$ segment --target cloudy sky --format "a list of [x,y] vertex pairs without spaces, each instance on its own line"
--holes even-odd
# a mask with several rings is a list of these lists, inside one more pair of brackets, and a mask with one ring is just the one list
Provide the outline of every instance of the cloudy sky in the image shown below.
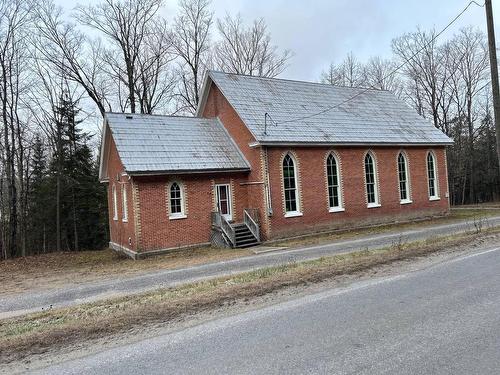
[[[331,61],[338,62],[351,50],[360,60],[365,60],[374,55],[391,56],[391,40],[398,35],[415,30],[419,26],[423,29],[435,28],[439,31],[454,18],[469,2],[468,0],[213,0],[213,9],[216,17],[223,17],[227,12],[233,15],[239,12],[247,22],[262,16],[267,22],[274,43],[281,47],[292,50],[294,54],[289,67],[281,77],[303,80],[317,80],[322,70],[326,68]],[[486,31],[484,9],[473,4],[469,9],[441,38],[448,38],[462,26],[473,25]],[[170,19],[177,13],[177,0],[166,0],[165,16]],[[496,24],[497,34],[500,35],[500,0],[494,0],[494,14],[498,20]],[[55,0],[68,11],[77,4],[79,0]],[[99,0],[85,0],[85,4],[97,2]]]

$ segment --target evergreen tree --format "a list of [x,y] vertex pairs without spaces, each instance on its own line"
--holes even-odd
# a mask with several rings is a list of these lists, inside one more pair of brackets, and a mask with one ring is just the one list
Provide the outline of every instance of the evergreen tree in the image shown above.
[[31,169],[30,186],[28,193],[29,210],[28,221],[28,245],[32,253],[38,253],[47,251],[47,205],[49,197],[49,187],[47,183],[47,160],[45,150],[45,146],[41,137],[37,133],[33,147],[33,154],[30,165]]
[[99,182],[93,154],[89,144],[91,136],[79,127],[80,123],[78,103],[74,101],[67,95],[63,95],[54,111],[56,115],[55,134],[55,151],[50,164],[51,185],[56,187],[53,197],[53,216],[56,250],[75,250],[94,249],[104,246],[106,239],[105,225],[106,221],[105,210],[101,210],[106,198],[105,192]]

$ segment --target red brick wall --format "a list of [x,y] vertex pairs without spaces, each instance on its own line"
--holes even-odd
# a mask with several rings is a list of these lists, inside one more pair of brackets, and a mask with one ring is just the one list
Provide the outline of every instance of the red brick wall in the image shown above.
[[[444,148],[433,148],[437,158],[438,186],[440,201],[430,201],[428,195],[426,158],[429,148],[408,147],[404,149],[407,153],[412,204],[400,205],[397,166],[397,156],[402,147],[370,147],[376,158],[381,207],[367,208],[365,189],[364,166],[364,156],[369,148],[355,147],[334,149],[340,158],[344,212],[329,213],[325,163],[325,157],[332,148],[315,147],[313,148],[269,148],[269,165],[272,203],[274,214],[270,219],[271,232],[269,237],[276,238],[298,233],[352,225],[373,224],[387,221],[402,220],[444,213],[449,209],[446,165]],[[301,198],[301,210],[304,216],[285,218],[281,165],[284,154],[291,150],[298,163],[299,183],[299,190]]]
[[256,141],[254,137],[244,124],[236,112],[213,82],[204,108],[203,116],[209,118],[218,117],[251,165],[251,171],[247,179],[248,199],[247,203],[249,208],[258,208],[260,213],[260,219],[261,223],[265,223],[265,193],[263,181],[263,150],[259,147],[253,147],[249,146]]
[[[200,175],[163,176],[153,177],[138,177],[134,179],[138,187],[141,223],[141,238],[138,250],[143,251],[163,249],[200,244],[210,242],[211,224],[211,212],[215,210],[215,199],[214,184],[231,184],[233,219],[236,223],[242,221],[242,213],[247,204],[246,199],[247,195],[246,186],[240,184],[246,181],[246,174],[239,174],[227,175],[223,174],[213,175]],[[172,181],[179,182],[184,190],[185,218],[173,219],[169,218],[168,187]]]
[[[270,180],[271,202],[274,214],[271,218],[266,215],[264,176],[265,149],[250,146],[255,140],[237,114],[214,84],[207,99],[204,116],[219,118],[251,165],[251,172],[236,174],[160,176],[154,177],[135,177],[129,181],[127,176],[120,178],[119,184],[115,176],[124,171],[112,139],[108,162],[109,178],[108,200],[110,217],[111,241],[136,251],[172,248],[209,242],[211,229],[211,213],[215,208],[214,184],[228,182],[231,186],[234,222],[241,222],[244,208],[258,208],[261,215],[260,220],[265,238],[276,238],[324,229],[407,219],[445,213],[449,208],[445,151],[443,147],[433,148],[437,158],[438,186],[440,201],[428,201],[426,155],[431,148],[421,147],[410,147],[404,148],[408,157],[412,204],[401,205],[399,199],[397,164],[398,147],[373,147],[378,171],[381,207],[367,209],[364,176],[364,155],[368,149],[364,147],[340,147],[334,149],[340,159],[344,212],[329,213],[325,168],[325,157],[332,148],[320,147],[300,148],[267,147]],[[281,159],[287,151],[292,151],[298,161],[299,183],[302,217],[285,218],[282,185]],[[180,181],[184,190],[186,219],[169,219],[167,186],[172,181]],[[129,209],[128,222],[122,223],[122,204],[120,188],[122,184],[127,188]],[[118,206],[118,221],[113,220],[112,188],[113,183],[117,186]]]
[[[124,168],[119,156],[113,139],[110,137],[108,160],[108,165],[107,163],[109,181],[108,184],[108,206],[110,234],[110,241],[133,250],[137,248],[135,227],[133,199],[132,182],[127,176],[120,176],[124,172]],[[123,209],[122,188],[126,188],[127,194],[128,218],[127,222],[122,221]],[[113,204],[113,197],[112,188],[113,184],[116,188],[118,214],[118,219],[114,221]],[[118,174],[119,180],[116,179]]]

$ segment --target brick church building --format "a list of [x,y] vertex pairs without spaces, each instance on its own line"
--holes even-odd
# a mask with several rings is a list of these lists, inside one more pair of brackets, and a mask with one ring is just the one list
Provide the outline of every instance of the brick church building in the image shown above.
[[245,247],[269,240],[324,230],[356,227],[446,214],[449,209],[446,154],[445,146],[451,144],[450,139],[388,91],[334,86],[315,83],[237,75],[211,71],[206,75],[196,116],[184,117],[115,113],[106,113],[101,146],[100,179],[108,185],[110,246],[135,258],[171,249],[213,243],[220,246]]

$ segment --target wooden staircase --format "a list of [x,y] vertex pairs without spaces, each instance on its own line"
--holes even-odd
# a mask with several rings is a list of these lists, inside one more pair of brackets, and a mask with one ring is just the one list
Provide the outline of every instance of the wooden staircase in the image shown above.
[[234,248],[244,248],[254,246],[260,244],[259,240],[253,235],[248,226],[244,223],[240,223],[234,224],[232,226],[235,232],[235,243]]
[[212,233],[211,242],[215,244],[216,246],[225,245],[235,248],[244,248],[254,246],[260,244],[261,242],[260,228],[258,220],[258,209],[244,209],[243,223],[231,223],[222,215],[216,211],[212,212]]

